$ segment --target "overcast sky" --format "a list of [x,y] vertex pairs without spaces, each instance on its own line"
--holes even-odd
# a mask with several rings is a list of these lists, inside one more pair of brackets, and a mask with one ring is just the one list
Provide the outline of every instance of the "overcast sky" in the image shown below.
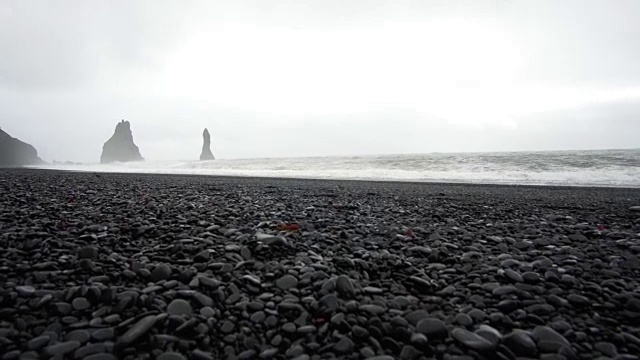
[[122,118],[131,121],[135,141],[146,159],[198,159],[204,126],[212,133],[212,149],[217,158],[302,156],[475,151],[618,148],[639,148],[640,140],[640,0],[427,1],[376,0],[214,1],[64,1],[9,0],[0,2],[0,128],[35,146],[45,160],[98,162],[102,146]]

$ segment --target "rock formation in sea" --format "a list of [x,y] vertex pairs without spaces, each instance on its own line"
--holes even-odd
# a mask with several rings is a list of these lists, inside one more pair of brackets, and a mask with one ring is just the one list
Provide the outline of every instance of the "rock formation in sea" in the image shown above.
[[203,134],[203,141],[202,152],[200,156],[200,160],[214,160],[215,158],[210,148],[211,143],[211,139],[210,134],[207,128],[205,128]]
[[138,147],[134,143],[129,121],[122,120],[121,122],[117,124],[114,134],[104,145],[100,161],[102,163],[120,162],[143,161],[144,159],[141,155]]
[[44,162],[38,157],[37,151],[33,146],[9,135],[9,134],[0,129],[0,166],[10,166],[33,165],[39,164]]

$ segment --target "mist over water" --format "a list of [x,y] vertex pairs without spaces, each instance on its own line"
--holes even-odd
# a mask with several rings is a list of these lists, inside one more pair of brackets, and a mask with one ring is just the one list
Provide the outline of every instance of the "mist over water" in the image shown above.
[[369,156],[247,159],[225,159],[210,161],[155,161],[120,163],[106,165],[94,164],[69,165],[65,164],[50,164],[37,167],[41,168],[76,171],[105,172],[174,174],[268,177],[394,181],[443,182],[500,184],[640,187],[640,149],[627,150],[516,152],[476,153],[445,153]]

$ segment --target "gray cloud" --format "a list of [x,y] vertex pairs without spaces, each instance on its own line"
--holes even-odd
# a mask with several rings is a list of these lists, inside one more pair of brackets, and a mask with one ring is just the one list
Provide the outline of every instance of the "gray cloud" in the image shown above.
[[[310,156],[389,153],[635,147],[640,136],[640,49],[634,44],[640,36],[640,25],[633,17],[640,12],[638,1],[522,1],[311,1],[281,2],[273,1],[187,2],[127,1],[92,2],[34,1],[0,2],[0,127],[36,147],[46,160],[98,161],[101,147],[121,118],[129,120],[142,153],[148,159],[197,159],[202,127],[210,127],[216,157]],[[569,89],[565,98],[540,100],[538,95],[557,89]],[[515,112],[509,107],[522,103],[532,111]],[[456,54],[457,58],[438,58],[444,54]],[[610,99],[606,94],[627,94]],[[443,27],[426,25],[444,21]]]

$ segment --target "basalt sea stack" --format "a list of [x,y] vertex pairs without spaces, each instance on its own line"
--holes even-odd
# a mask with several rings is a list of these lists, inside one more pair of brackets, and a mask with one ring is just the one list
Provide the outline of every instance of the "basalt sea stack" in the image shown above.
[[210,148],[211,142],[210,134],[208,130],[208,129],[205,128],[203,134],[203,141],[202,152],[200,156],[200,160],[214,160],[215,158]]
[[138,161],[142,161],[144,160],[140,153],[139,149],[134,143],[129,121],[122,120],[121,122],[117,124],[114,134],[104,145],[101,157],[101,163],[123,162]]
[[33,165],[43,163],[43,162],[38,156],[37,151],[33,146],[11,136],[0,128],[0,166],[10,166]]

